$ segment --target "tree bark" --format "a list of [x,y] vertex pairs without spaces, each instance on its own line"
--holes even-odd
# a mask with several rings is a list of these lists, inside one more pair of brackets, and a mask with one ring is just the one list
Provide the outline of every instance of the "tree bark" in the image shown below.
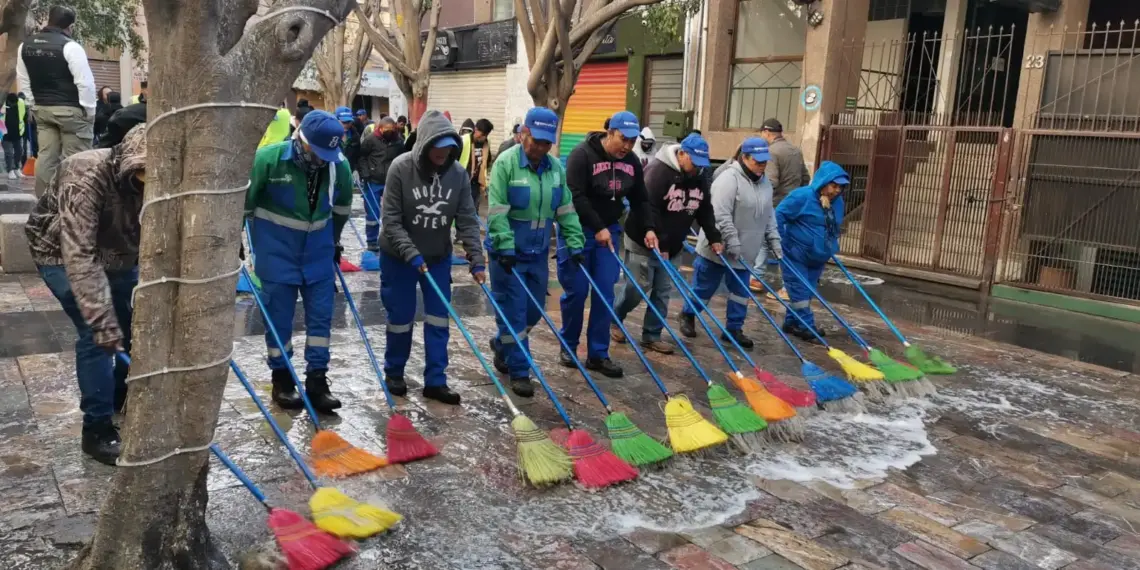
[[5,45],[3,50],[0,54],[0,85],[12,86],[16,79],[16,60],[20,45],[24,42],[27,32],[27,19],[32,0],[9,0],[0,10],[0,34],[5,36]]
[[368,20],[359,6],[355,11],[357,18],[362,21],[362,28],[377,51],[386,61],[395,81],[409,104],[409,122],[415,126],[426,109],[427,94],[430,84],[430,57],[437,33],[442,2],[438,0],[431,0],[427,37],[424,45],[427,49],[421,49],[418,39],[423,12],[417,8],[414,0],[390,0],[389,7],[394,27],[384,29]]
[[[185,111],[155,122],[161,113],[203,102],[258,102],[276,107],[279,94],[288,88],[334,22],[314,12],[294,11],[250,23],[258,8],[258,0],[144,0],[150,38],[149,147],[146,200],[192,190],[233,188],[246,183],[256,146],[274,112],[266,108],[210,107]],[[71,566],[77,570],[112,568],[193,570],[217,567],[206,524],[208,452],[180,454],[147,466],[118,468],[91,541]],[[232,351],[235,276],[205,284],[160,284],[139,290],[135,304],[132,376],[169,368],[199,365],[224,359]],[[145,212],[140,249],[140,283],[164,277],[208,279],[236,268],[244,193],[222,195],[182,197],[152,204]],[[224,364],[198,371],[162,374],[132,382],[124,426],[122,460],[144,463],[180,448],[203,446],[212,441],[228,370]],[[327,10],[340,22],[346,16],[353,0],[308,0],[290,2]]]

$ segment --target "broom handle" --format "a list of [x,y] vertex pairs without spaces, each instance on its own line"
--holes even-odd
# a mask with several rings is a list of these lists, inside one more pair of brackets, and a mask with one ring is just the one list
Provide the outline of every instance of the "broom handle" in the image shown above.
[[[783,340],[791,349],[800,360],[804,363],[805,359],[800,351],[776,322],[773,317],[759,301],[750,288],[736,272],[731,270],[733,266],[729,262],[722,253],[717,255],[720,259],[730,270],[729,272],[733,277],[744,289],[754,304],[766,319],[775,329]],[[742,262],[742,266],[752,272],[751,268]]]
[[249,245],[249,257],[252,263],[254,260],[254,245],[252,241],[252,234],[249,223],[247,218],[244,222],[244,229],[246,236],[247,241]]
[[239,366],[232,359],[229,365],[263,416],[267,421],[278,439],[286,448],[290,456],[298,465],[304,476],[314,488],[319,487],[317,480],[279,425],[257,395],[255,390]]
[[379,383],[381,386],[387,403],[390,409],[394,411],[396,406],[392,396],[386,383],[382,372],[368,337],[362,321],[349,290],[346,280],[338,264],[333,263],[334,269],[340,281],[342,290],[344,291],[346,301],[354,320]]
[[427,281],[438,296],[454,322],[489,377],[495,385],[504,401],[508,406],[513,415],[518,416],[522,414],[510,399],[505,389],[499,380],[497,375],[478,348],[473,338],[455,310],[429,272],[424,272]]
[[520,275],[512,268],[512,272],[521,285],[523,290],[532,303],[538,310],[541,316],[560,343],[563,350],[567,352],[570,356],[578,370],[598,398],[608,413],[613,413],[613,410],[601,391],[582,364],[575,353],[569,346],[567,342],[542,306],[526,286]]
[[825,300],[822,296],[815,288],[786,258],[781,258],[781,266],[790,270],[792,273],[808,290],[833,316],[848,333],[852,338],[858,344],[866,351],[870,351],[870,346],[861,337],[839,314],[830,303]]
[[705,320],[705,315],[718,326],[723,336],[727,337],[744,359],[754,368],[758,368],[754,362],[732,336],[728,334],[727,330],[712,313],[676,269],[666,262],[663,257],[658,251],[654,249],[654,254],[660,262],[670,266],[669,271],[680,292],[694,311],[695,317],[701,324],[707,335],[723,356],[737,375],[741,375],[740,370],[735,364],[711,328]]
[[223,452],[217,443],[210,445],[210,450],[222,464],[226,466],[231,472],[254,496],[257,500],[268,507],[267,500],[265,496],[247,475]]
[[508,321],[506,316],[499,305],[494,299],[485,283],[479,283],[480,287],[489,301],[496,314],[502,321],[505,327],[527,361],[528,365],[535,375],[568,429],[573,430],[572,422],[550,386],[527,348],[523,346],[522,340]]
[[786,301],[780,297],[776,290],[769,284],[752,268],[746,264],[741,264],[750,272],[751,276],[759,282],[771,296],[775,298],[783,307],[787,314],[791,315],[820,342],[822,346],[830,348],[830,346],[824,338],[819,335],[815,328],[807,324],[804,318],[796,312],[792,310]]
[[[579,269],[587,279],[591,287],[601,301],[604,306],[627,339],[633,338],[632,337],[625,326],[618,317],[614,309],[609,302],[605,301],[604,296],[600,288],[584,266],[579,265]],[[641,349],[636,342],[628,342],[629,346],[631,347],[658,387],[667,398],[671,397],[669,392]]]
[[[628,283],[632,284],[649,308],[662,324],[665,329],[694,367],[703,380],[710,385],[713,383],[711,379],[688,349],[686,345],[667,322],[667,320],[657,307],[654,306],[649,297],[642,287],[638,284],[635,277],[613,247],[611,242],[610,251],[627,277]],[[633,343],[632,339],[626,339]]]
[[[292,363],[287,350],[268,313],[261,296],[256,287],[251,287],[253,296],[262,314],[265,325],[270,332],[278,348],[282,353],[288,370],[313,424],[318,431],[322,429],[319,422],[318,417],[307,395],[304,387]],[[241,269],[242,274],[253,283],[244,264]]]
[[861,285],[857,281],[837,256],[833,255],[832,260],[864,298],[904,346],[910,347],[910,345],[906,338],[875,302]]
[[366,210],[374,216],[379,222],[379,206],[373,203],[369,195],[370,191],[366,182],[361,184],[361,195],[365,204]]

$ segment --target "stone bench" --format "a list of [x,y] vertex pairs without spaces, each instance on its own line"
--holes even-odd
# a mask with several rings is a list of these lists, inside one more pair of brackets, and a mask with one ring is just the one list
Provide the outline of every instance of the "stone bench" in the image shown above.
[[15,214],[30,214],[37,203],[37,199],[35,195],[21,192],[12,192],[10,193],[0,193],[0,215]]
[[0,266],[7,274],[20,273],[30,273],[35,272],[36,268],[31,256],[25,232],[25,228],[29,215],[25,214],[6,214],[0,215]]

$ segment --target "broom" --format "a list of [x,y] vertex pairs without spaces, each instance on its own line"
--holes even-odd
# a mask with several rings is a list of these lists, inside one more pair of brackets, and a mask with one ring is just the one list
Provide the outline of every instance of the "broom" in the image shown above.
[[571,457],[573,470],[576,478],[587,489],[598,489],[637,478],[639,472],[603,446],[597,443],[587,431],[580,429],[575,429],[568,415],[524,344],[512,327],[500,306],[494,299],[486,284],[480,283],[480,287],[497,315],[526,359],[528,364],[567,427],[568,433],[566,444]]
[[[816,395],[816,399],[823,408],[829,411],[859,413],[865,410],[859,399],[861,396],[855,386],[848,382],[827,373],[821,368],[806,359],[751,290],[736,273],[729,271],[746,291],[749,297],[765,318],[775,329],[779,335],[801,362],[801,372],[808,384]],[[740,263],[756,281],[763,283],[761,277],[748,264]],[[721,261],[731,267],[724,256],[720,255]]]
[[[688,399],[682,396],[671,396],[665,386],[637,343],[628,343],[667,400],[664,407],[667,428],[671,445],[674,451],[678,453],[695,452],[727,442],[729,438],[725,433],[702,417],[692,406]],[[613,307],[605,299],[593,278],[583,266],[578,268],[585,275],[592,289],[627,339],[632,337],[617,315]]]
[[[768,423],[767,433],[775,440],[801,442],[804,436],[804,423],[792,405],[769,392],[759,381],[744,376],[706,321],[707,316],[723,328],[704,303],[689,286],[677,269],[667,262],[658,251],[653,251],[660,264],[666,267],[669,275],[678,288],[684,301],[693,311],[697,320],[733,372],[726,375],[745,395],[746,399],[753,410]],[[747,354],[731,336],[725,333],[748,362],[758,369]]]
[[[315,428],[316,433],[311,442],[314,468],[320,474],[332,477],[343,477],[373,470],[388,465],[387,460],[355,447],[334,432],[321,428],[317,414],[291,361],[289,354],[270,317],[259,292],[255,289],[251,292],[262,314],[266,328],[270,331],[275,343],[284,356],[287,368]],[[248,271],[242,266],[242,274],[248,276]]]
[[357,502],[334,488],[320,486],[315,477],[257,394],[248,379],[236,363],[231,360],[230,365],[236,376],[270,426],[275,435],[285,448],[315,491],[308,502],[316,525],[323,530],[337,536],[361,539],[383,532],[402,520],[402,516],[391,511],[372,505]]
[[490,364],[479,350],[474,340],[450,302],[439,287],[430,273],[423,273],[427,281],[443,303],[449,314],[488,376],[492,380],[512,415],[511,426],[517,442],[519,475],[536,487],[555,484],[573,477],[572,461],[566,451],[551,440],[549,436],[527,417],[514,405]]
[[401,464],[434,456],[439,453],[436,447],[419,434],[409,418],[397,412],[395,403],[386,383],[382,372],[343,274],[339,267],[334,267],[345,295],[346,302],[352,314],[372,366],[391,412],[387,428],[386,438],[388,449],[387,458],[390,463]]
[[[361,268],[347,260],[342,258],[339,263],[339,266],[343,272],[360,272]],[[366,249],[366,245],[355,224],[350,217],[347,221],[352,228],[355,235],[360,243],[361,247]]]
[[[239,291],[244,292],[250,292],[246,289],[240,289],[242,280],[246,282],[253,288],[261,289],[261,282],[255,270],[249,272],[249,276],[243,275],[239,281]],[[248,220],[244,220],[244,230],[247,241],[249,245],[249,256],[250,264],[256,267],[256,261],[252,239],[252,236]]]
[[[933,386],[928,382],[916,383],[924,377],[922,372],[892,359],[884,353],[870,346],[838,313],[831,304],[824,299],[815,288],[814,284],[810,283],[788,261],[784,260],[783,266],[791,271],[794,276],[802,282],[809,291],[832,315],[853,339],[866,353],[871,361],[883,374],[886,383],[876,387],[867,384],[872,397],[892,396],[892,392],[898,395],[920,397],[928,393],[927,386],[933,391]],[[879,388],[879,394],[874,393],[875,388]]]
[[745,452],[753,452],[762,447],[762,440],[757,434],[768,427],[768,423],[747,406],[741,403],[722,385],[714,383],[680,337],[668,323],[666,318],[652,302],[625,263],[611,246],[610,250],[627,278],[668,333],[708,386],[707,396],[715,419],[719,427],[731,437],[735,445]]
[[910,344],[906,338],[901,332],[872,299],[863,287],[854,278],[837,256],[831,257],[835,263],[889,328],[905,347],[905,355],[908,361],[925,374],[946,375],[956,373],[956,368],[936,356],[927,355],[919,346]]
[[229,469],[234,475],[268,511],[268,524],[291,570],[321,570],[332,565],[341,559],[355,552],[355,547],[319,529],[298,513],[284,509],[274,508],[269,505],[265,496],[246,474],[221,450],[216,443],[209,447],[219,461]]
[[[579,372],[598,398],[607,413],[605,422],[613,453],[627,463],[637,467],[661,464],[673,456],[672,450],[646,434],[633,423],[626,414],[614,411],[601,391],[560,332],[559,328],[552,320],[539,302],[524,284],[523,289],[561,345],[563,350],[570,355]],[[521,275],[516,277],[522,283]]]

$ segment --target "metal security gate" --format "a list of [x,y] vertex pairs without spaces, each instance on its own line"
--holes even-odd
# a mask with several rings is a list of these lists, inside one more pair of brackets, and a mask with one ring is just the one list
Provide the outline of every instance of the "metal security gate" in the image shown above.
[[492,122],[494,129],[488,138],[491,142],[490,148],[495,150],[511,128],[506,109],[506,98],[503,94],[503,87],[506,83],[506,73],[505,68],[490,70],[464,71],[432,74],[430,87],[428,93],[428,108],[449,112],[457,130],[467,118],[474,122],[484,117]]
[[652,58],[647,60],[646,79],[645,109],[640,118],[642,125],[651,128],[659,142],[673,142],[673,138],[664,136],[664,124],[666,111],[681,108],[684,59],[679,57],[671,58]]

